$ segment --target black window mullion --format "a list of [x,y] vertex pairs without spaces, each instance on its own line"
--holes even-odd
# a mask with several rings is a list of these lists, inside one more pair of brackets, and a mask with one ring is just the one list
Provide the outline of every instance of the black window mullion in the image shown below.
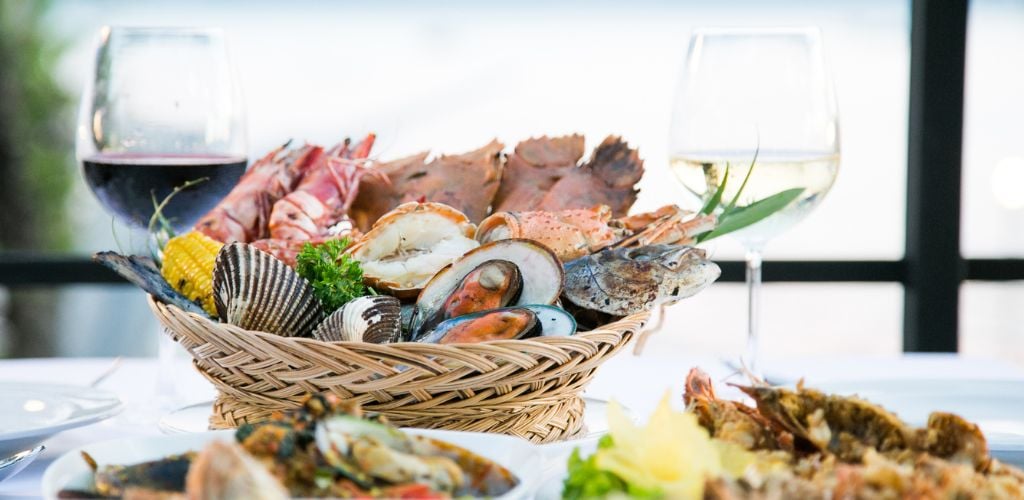
[[956,352],[958,347],[959,285],[965,275],[965,266],[960,255],[961,163],[967,6],[967,0],[912,0],[912,9],[906,228],[906,287],[904,317],[904,351]]

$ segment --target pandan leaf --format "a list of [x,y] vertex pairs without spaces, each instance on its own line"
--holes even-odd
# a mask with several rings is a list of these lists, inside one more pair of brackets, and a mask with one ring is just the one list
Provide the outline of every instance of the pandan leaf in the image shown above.
[[718,226],[713,230],[702,234],[696,239],[700,243],[745,228],[762,220],[782,209],[795,200],[803,193],[804,188],[793,188],[762,199],[745,207],[737,208],[727,213],[727,216],[720,218]]

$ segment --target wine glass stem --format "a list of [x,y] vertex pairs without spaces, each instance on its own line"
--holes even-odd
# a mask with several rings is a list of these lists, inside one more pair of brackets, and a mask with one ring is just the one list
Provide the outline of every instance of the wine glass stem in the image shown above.
[[760,304],[762,258],[761,248],[751,248],[746,251],[746,279],[748,294],[748,321],[747,328],[748,332],[746,362],[747,368],[757,375],[757,365],[759,352]]

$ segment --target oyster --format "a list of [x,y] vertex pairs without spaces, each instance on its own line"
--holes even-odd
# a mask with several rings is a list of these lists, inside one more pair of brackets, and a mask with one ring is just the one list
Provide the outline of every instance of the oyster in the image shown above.
[[308,336],[322,319],[325,313],[310,284],[284,263],[250,245],[242,243],[233,243],[222,247],[216,259],[213,278],[214,300],[219,316],[225,322],[247,329],[298,337]]
[[379,219],[370,231],[348,250],[349,254],[361,263],[366,284],[400,298],[413,298],[428,280],[441,269],[480,244],[473,239],[475,227],[464,214],[444,204],[411,202],[399,206]]
[[721,271],[716,264],[705,259],[703,250],[683,245],[650,245],[636,248],[607,249],[595,254],[568,262],[565,266],[566,275],[564,297],[579,307],[617,316],[623,316],[647,310],[658,304],[669,304],[698,293],[719,277]]
[[448,344],[463,343],[473,343],[494,340],[505,340],[518,339],[537,335],[540,331],[540,326],[537,314],[525,307],[512,307],[480,312],[461,316],[447,320],[441,323],[433,330],[419,339],[419,342]]
[[518,266],[506,260],[490,260],[479,265],[462,278],[456,288],[430,318],[426,318],[416,329],[420,331],[432,328],[444,320],[467,314],[504,307],[518,299],[522,288],[522,276]]
[[465,278],[483,264],[490,261],[506,261],[517,267],[521,277],[521,288],[516,299],[504,305],[551,304],[556,302],[561,291],[563,274],[562,265],[550,249],[535,241],[518,239],[509,239],[489,243],[468,252],[455,262],[438,272],[423,288],[418,298],[411,325],[411,331],[413,339],[424,333],[443,316],[442,310],[454,292],[459,289]]
[[326,318],[313,332],[313,337],[322,341],[360,341],[379,344],[399,341],[401,336],[400,300],[390,296],[379,295],[360,297],[350,301]]

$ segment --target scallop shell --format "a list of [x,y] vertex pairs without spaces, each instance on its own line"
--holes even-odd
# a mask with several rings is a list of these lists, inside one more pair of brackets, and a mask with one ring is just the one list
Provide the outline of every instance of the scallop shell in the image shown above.
[[361,341],[380,344],[399,341],[401,337],[401,302],[394,297],[381,295],[361,297],[352,300],[326,318],[313,332],[313,337],[322,341]]
[[288,266],[274,257],[247,244],[236,242],[223,247],[217,255],[213,276],[214,298],[218,314],[223,321],[246,329],[272,333],[290,337],[308,336],[325,315],[322,305],[315,296],[311,285]]

